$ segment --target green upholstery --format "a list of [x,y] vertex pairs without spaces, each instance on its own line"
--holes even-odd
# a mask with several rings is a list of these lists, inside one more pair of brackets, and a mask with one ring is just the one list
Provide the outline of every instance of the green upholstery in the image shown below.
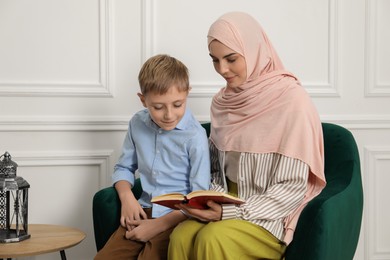
[[[327,181],[327,185],[320,195],[311,201],[305,208],[298,222],[293,241],[288,247],[286,253],[286,260],[346,260],[353,259],[359,237],[363,207],[363,193],[361,179],[359,155],[355,141],[351,133],[343,127],[328,123],[322,123],[325,148],[325,173]],[[93,199],[93,218],[96,246],[99,251],[119,224],[120,203],[114,187],[108,187],[97,192]],[[142,189],[139,180],[132,191],[138,196],[142,193]],[[210,123],[203,124],[209,135]]]
[[322,123],[323,128],[325,152],[325,173],[327,185],[321,193],[306,206],[299,219],[293,241],[289,246],[286,253],[286,259],[291,260],[313,259],[318,260],[348,260],[352,259],[356,250],[360,232],[363,208],[363,192],[361,178],[360,162],[357,145],[351,133],[346,129],[336,125],[327,123]]

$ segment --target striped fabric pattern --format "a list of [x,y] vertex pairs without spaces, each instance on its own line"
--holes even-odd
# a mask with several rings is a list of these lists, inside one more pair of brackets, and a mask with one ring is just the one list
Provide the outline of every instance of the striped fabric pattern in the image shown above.
[[[247,202],[241,206],[231,205],[223,205],[223,210],[222,219],[240,219],[249,221],[266,229],[279,239],[283,241],[284,235],[284,219],[293,212],[295,208],[299,206],[305,196],[309,172],[309,168],[307,164],[297,159],[289,157],[276,153],[266,153],[262,154],[241,152],[239,157],[237,177],[238,196]],[[226,155],[224,151],[219,151],[210,141],[212,180],[211,189],[224,192],[227,192],[227,186],[224,168]]]

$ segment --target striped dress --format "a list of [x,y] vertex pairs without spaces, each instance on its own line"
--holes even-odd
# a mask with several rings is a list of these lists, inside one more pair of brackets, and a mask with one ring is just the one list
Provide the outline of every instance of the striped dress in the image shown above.
[[289,157],[276,153],[264,153],[264,154],[240,152],[226,152],[218,150],[212,142],[210,143],[212,180],[211,189],[224,192],[230,192],[228,189],[228,183],[235,183],[238,190],[232,191],[237,193],[238,197],[246,200],[246,203],[239,206],[233,205],[223,205],[222,219],[242,219],[263,227],[271,233],[282,242],[285,234],[284,229],[284,219],[289,215],[300,205],[303,200],[306,190],[309,172],[309,168],[307,164],[297,159]]

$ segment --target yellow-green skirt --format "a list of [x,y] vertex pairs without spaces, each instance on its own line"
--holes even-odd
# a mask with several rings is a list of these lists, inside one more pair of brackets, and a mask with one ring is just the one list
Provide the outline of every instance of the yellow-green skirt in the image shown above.
[[168,252],[168,259],[173,260],[184,260],[188,259],[195,260],[235,260],[264,259],[273,259],[281,260],[287,246],[265,229],[247,221],[233,219],[235,220],[224,220],[216,222],[204,223],[194,220],[186,220],[178,225],[171,234]]

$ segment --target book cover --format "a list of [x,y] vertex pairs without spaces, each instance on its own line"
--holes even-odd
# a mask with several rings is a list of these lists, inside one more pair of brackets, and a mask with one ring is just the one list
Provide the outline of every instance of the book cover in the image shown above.
[[207,201],[210,200],[220,204],[241,204],[245,202],[245,201],[231,195],[225,193],[209,190],[197,190],[199,191],[194,191],[186,195],[178,193],[171,193],[158,196],[152,198],[151,202],[174,209],[178,209],[174,206],[177,204],[183,203],[193,208],[202,209],[208,209]]

